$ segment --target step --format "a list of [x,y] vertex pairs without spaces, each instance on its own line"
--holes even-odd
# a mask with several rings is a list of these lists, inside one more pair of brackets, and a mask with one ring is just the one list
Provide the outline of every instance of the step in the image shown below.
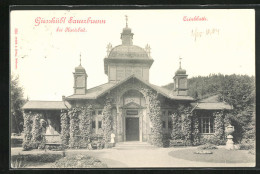
[[134,150],[139,149],[154,149],[155,147],[146,142],[120,142],[115,144],[117,145],[113,148],[119,150],[131,150],[136,149]]

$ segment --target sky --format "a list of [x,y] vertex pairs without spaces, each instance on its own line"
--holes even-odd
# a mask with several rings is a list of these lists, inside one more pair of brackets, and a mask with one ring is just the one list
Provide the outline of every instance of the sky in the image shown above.
[[[108,79],[104,72],[104,65],[103,61],[107,54],[107,46],[110,42],[113,47],[121,44],[120,35],[126,24],[125,15],[128,15],[128,25],[134,34],[133,44],[144,48],[147,43],[151,48],[151,57],[155,60],[150,69],[150,83],[161,86],[173,82],[173,77],[175,72],[179,66],[179,58],[182,57],[182,68],[187,70],[188,78],[198,76],[204,76],[215,73],[230,74],[246,74],[251,76],[255,74],[255,14],[254,10],[246,9],[241,10],[237,9],[232,9],[212,10],[207,9],[203,10],[70,10],[12,11],[10,20],[11,30],[10,29],[11,41],[10,59],[11,74],[20,76],[20,84],[24,89],[24,97],[33,100],[49,100],[60,101],[63,95],[68,96],[73,94],[73,74],[75,67],[79,65],[81,56],[81,64],[85,68],[88,75],[87,84],[88,89],[108,82]],[[105,23],[100,24],[82,23],[69,23],[70,18],[77,20],[105,20]],[[37,19],[49,20],[53,18],[60,19],[66,16],[65,23],[36,23]],[[67,27],[71,29],[78,28],[84,29],[86,32],[64,32]],[[197,15],[204,21],[191,21],[183,20],[196,17]],[[64,30],[57,32],[57,28]],[[18,30],[16,34],[15,29]]]

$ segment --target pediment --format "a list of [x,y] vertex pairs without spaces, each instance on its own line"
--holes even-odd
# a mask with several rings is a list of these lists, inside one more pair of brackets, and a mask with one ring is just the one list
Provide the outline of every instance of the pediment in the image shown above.
[[137,109],[144,108],[144,107],[134,102],[131,102],[127,104],[121,107],[121,108],[128,109]]

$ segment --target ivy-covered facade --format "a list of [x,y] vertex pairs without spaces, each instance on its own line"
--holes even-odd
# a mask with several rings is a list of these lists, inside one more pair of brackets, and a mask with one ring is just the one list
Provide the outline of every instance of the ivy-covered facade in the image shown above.
[[[225,137],[225,114],[231,107],[224,103],[218,102],[216,96],[214,101],[196,101],[187,94],[188,88],[186,70],[182,69],[181,63],[173,78],[175,88],[171,90],[149,83],[149,71],[154,61],[150,54],[150,46],[148,45],[144,48],[133,45],[133,34],[130,28],[126,26],[121,34],[122,44],[114,47],[110,43],[107,48],[107,55],[104,59],[104,69],[105,73],[108,77],[108,82],[93,88],[87,88],[87,72],[81,64],[75,68],[74,77],[74,93],[68,97],[63,96],[62,101],[56,102],[28,101],[24,106],[24,130],[25,136],[24,143],[24,147],[31,143],[34,144],[33,148],[39,148],[44,139],[42,135],[47,134],[56,134],[60,135],[63,144],[69,148],[87,148],[92,136],[100,136],[105,143],[109,143],[111,139],[111,133],[115,134],[115,142],[133,141],[148,142],[156,146],[165,146],[181,142],[187,145],[195,145],[205,142],[213,142],[221,144]],[[46,126],[40,124],[41,120],[46,122]]]

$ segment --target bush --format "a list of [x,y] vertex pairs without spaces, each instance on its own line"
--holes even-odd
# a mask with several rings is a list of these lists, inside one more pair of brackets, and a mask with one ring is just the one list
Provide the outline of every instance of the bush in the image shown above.
[[39,162],[48,163],[55,162],[57,160],[62,158],[62,155],[60,154],[51,154],[45,153],[45,154],[27,155],[15,155],[11,156],[11,161],[15,161],[32,162]]
[[253,150],[254,148],[254,144],[249,142],[248,143],[244,142],[242,142],[239,146],[239,150]]
[[23,142],[22,147],[23,145],[23,149],[21,150],[25,151],[28,151],[33,149],[33,146],[31,142],[25,141],[27,142]]
[[170,142],[169,146],[171,147],[178,146],[191,146],[192,144],[190,140],[184,140],[178,139],[180,140],[169,140]]
[[217,147],[213,144],[208,144],[210,143],[203,145],[198,147],[199,150],[208,150],[217,149]]
[[12,157],[11,162],[11,168],[22,168],[26,167],[26,163],[24,159],[25,158],[17,158],[13,159]]
[[218,146],[219,145],[225,145],[226,144],[226,140],[222,140],[215,136],[212,136],[208,137],[204,137],[200,139],[200,143],[201,145],[206,144],[213,144]]
[[72,155],[63,158],[55,162],[55,164],[51,167],[58,168],[107,168],[107,165],[103,163],[99,160],[93,157],[86,155]]

